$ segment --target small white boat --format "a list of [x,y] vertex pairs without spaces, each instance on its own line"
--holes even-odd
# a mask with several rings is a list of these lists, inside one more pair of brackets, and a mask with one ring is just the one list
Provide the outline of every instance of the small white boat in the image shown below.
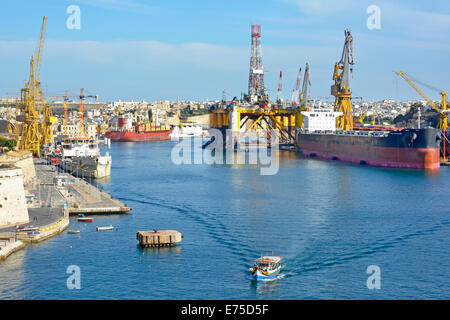
[[261,280],[270,279],[276,277],[280,273],[281,267],[281,257],[277,256],[263,256],[254,261],[254,266],[250,270],[251,273],[255,280]]
[[80,230],[68,230],[68,233],[75,234],[80,233]]
[[114,230],[114,226],[110,225],[111,226],[98,227],[97,225],[96,230],[99,231],[103,231]]

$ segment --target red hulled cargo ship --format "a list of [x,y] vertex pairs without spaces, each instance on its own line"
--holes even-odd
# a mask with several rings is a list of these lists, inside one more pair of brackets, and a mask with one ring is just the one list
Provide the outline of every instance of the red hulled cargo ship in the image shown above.
[[172,127],[167,127],[151,125],[150,123],[133,125],[130,118],[119,117],[117,120],[117,125],[116,130],[106,132],[105,134],[107,138],[111,139],[111,141],[128,142],[149,142],[170,140],[171,139],[170,135],[172,131]]
[[440,143],[443,138],[441,132],[435,128],[408,129],[384,131],[378,130],[335,131],[335,119],[340,113],[317,111],[305,112],[305,130],[297,133],[297,144],[304,155],[326,159],[343,161],[374,166],[401,168],[436,169],[440,168]]
[[163,141],[171,139],[170,134],[172,131],[172,129],[168,129],[166,130],[142,131],[143,132],[129,131],[110,131],[105,133],[106,137],[112,141],[133,142],[142,142]]

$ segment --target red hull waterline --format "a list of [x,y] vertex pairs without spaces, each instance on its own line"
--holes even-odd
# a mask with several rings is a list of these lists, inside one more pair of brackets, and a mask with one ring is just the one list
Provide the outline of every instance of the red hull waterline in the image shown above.
[[296,142],[304,155],[310,156],[314,156],[325,159],[342,161],[360,164],[383,167],[402,168],[425,169],[440,169],[440,150],[437,148],[401,148],[387,147],[371,146],[331,144],[325,145],[322,143],[317,143],[308,141]]
[[163,141],[171,139],[170,134],[173,130],[163,130],[161,131],[142,132],[124,131],[111,131],[106,133],[105,136],[113,141],[130,142],[146,142]]

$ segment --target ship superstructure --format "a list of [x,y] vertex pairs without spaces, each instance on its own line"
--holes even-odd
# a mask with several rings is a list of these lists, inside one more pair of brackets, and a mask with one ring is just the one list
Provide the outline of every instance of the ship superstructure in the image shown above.
[[110,176],[111,170],[112,158],[107,151],[105,155],[101,155],[98,141],[94,139],[78,138],[73,138],[71,139],[67,139],[57,142],[56,151],[60,157],[59,166],[66,171],[76,176],[88,178],[100,178]]

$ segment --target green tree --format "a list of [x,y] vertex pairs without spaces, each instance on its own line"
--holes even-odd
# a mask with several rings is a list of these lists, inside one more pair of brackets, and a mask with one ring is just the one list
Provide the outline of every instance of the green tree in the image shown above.
[[2,137],[0,137],[0,147],[7,147],[9,150],[13,150],[17,145],[17,141],[14,139],[10,139]]

